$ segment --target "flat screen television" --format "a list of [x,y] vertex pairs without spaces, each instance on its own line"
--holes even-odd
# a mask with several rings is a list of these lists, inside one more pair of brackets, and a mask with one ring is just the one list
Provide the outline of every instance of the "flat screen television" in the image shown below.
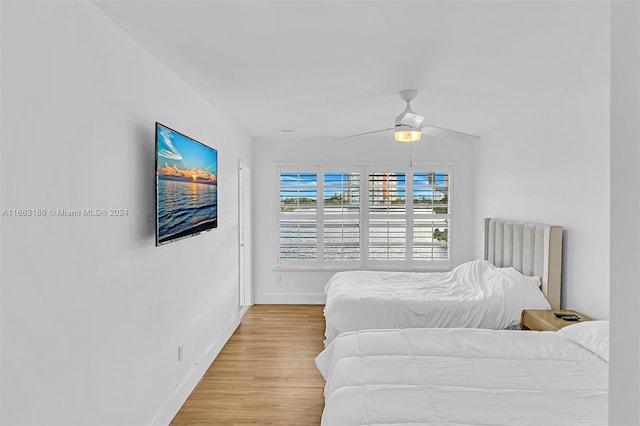
[[156,162],[156,246],[199,234],[217,228],[218,211],[217,194],[218,156],[216,150],[162,124],[156,122],[155,138],[156,142],[155,158]]

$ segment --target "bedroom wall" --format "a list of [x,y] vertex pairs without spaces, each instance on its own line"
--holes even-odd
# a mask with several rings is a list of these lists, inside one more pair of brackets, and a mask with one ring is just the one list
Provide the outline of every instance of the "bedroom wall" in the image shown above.
[[640,424],[640,334],[637,327],[640,323],[640,117],[640,3],[616,1],[611,4],[611,218],[611,313],[609,421],[610,425],[623,425]]
[[[238,249],[237,170],[239,158],[251,162],[251,139],[134,41],[90,2],[2,2],[2,55],[1,204],[3,209],[127,209],[125,217],[2,216],[1,269],[1,323],[2,425],[132,425],[167,424],[239,322],[242,313],[238,300]],[[219,228],[208,233],[160,247],[154,247],[154,122],[158,120],[219,150]],[[178,345],[183,347],[183,359],[178,362]]]
[[[609,315],[609,202],[610,198],[609,129],[609,51],[609,6],[607,2],[582,3],[594,19],[583,23],[584,27],[571,27],[570,37],[558,34],[556,52],[562,60],[576,62],[563,64],[564,69],[573,69],[574,75],[571,84],[554,86],[556,62],[539,66],[546,71],[540,76],[549,82],[545,90],[522,97],[522,93],[514,93],[510,104],[494,105],[493,126],[474,147],[476,210],[477,216],[511,218],[564,226],[562,307],[580,311],[595,318],[606,319]],[[482,227],[479,223],[476,229],[476,253],[482,253],[481,241]],[[566,41],[581,33],[581,45],[570,44]],[[523,94],[527,84],[526,80],[523,84]]]
[[[395,142],[389,134],[375,135],[344,141],[298,141],[292,133],[278,141],[256,141],[254,145],[254,206],[261,206],[254,213],[254,291],[256,303],[324,303],[323,288],[329,278],[336,270],[294,270],[276,267],[277,211],[277,181],[276,162],[296,161],[326,164],[352,163],[359,164],[378,164],[382,162],[394,162],[408,165],[410,156],[409,145]],[[473,174],[472,155],[472,143],[448,140],[432,140],[414,143],[412,156],[414,164],[443,162],[455,165],[453,206],[455,226],[452,264],[456,265],[472,259],[474,243],[472,178]]]

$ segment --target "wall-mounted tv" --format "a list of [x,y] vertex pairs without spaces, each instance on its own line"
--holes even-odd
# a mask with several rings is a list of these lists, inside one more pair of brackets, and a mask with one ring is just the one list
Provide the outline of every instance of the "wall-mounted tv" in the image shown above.
[[217,227],[218,212],[217,193],[218,157],[216,150],[162,124],[156,122],[156,229],[156,246],[205,232]]

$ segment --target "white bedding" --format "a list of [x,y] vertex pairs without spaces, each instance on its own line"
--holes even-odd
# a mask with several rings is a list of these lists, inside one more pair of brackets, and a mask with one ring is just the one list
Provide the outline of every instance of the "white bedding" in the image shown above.
[[335,339],[316,359],[316,363],[326,381],[325,390],[325,407],[322,419],[323,426],[374,425],[602,425],[607,424],[608,388],[608,363],[602,358],[559,332],[459,329],[406,329],[402,330],[374,330],[346,333]]
[[499,268],[483,259],[462,264],[451,271],[442,273],[354,271],[339,272],[333,275],[325,287],[326,301],[324,312],[326,321],[325,346],[342,332],[370,329],[446,327],[501,329],[518,327],[523,309],[551,309],[541,290],[539,277],[527,277],[511,267]]

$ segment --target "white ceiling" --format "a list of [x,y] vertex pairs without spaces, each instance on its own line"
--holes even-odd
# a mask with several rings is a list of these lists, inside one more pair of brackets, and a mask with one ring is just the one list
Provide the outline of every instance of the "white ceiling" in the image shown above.
[[[394,118],[405,106],[396,93],[404,89],[416,89],[420,92],[412,108],[425,117],[426,123],[480,135],[499,124],[501,113],[539,99],[567,96],[590,87],[602,73],[595,72],[590,54],[593,48],[609,42],[608,34],[602,35],[603,19],[608,22],[609,4],[603,1],[286,1],[104,1],[95,2],[106,14],[178,75],[252,136],[261,139],[297,138],[328,139],[392,126]],[[295,134],[283,134],[281,129],[295,129]]]

